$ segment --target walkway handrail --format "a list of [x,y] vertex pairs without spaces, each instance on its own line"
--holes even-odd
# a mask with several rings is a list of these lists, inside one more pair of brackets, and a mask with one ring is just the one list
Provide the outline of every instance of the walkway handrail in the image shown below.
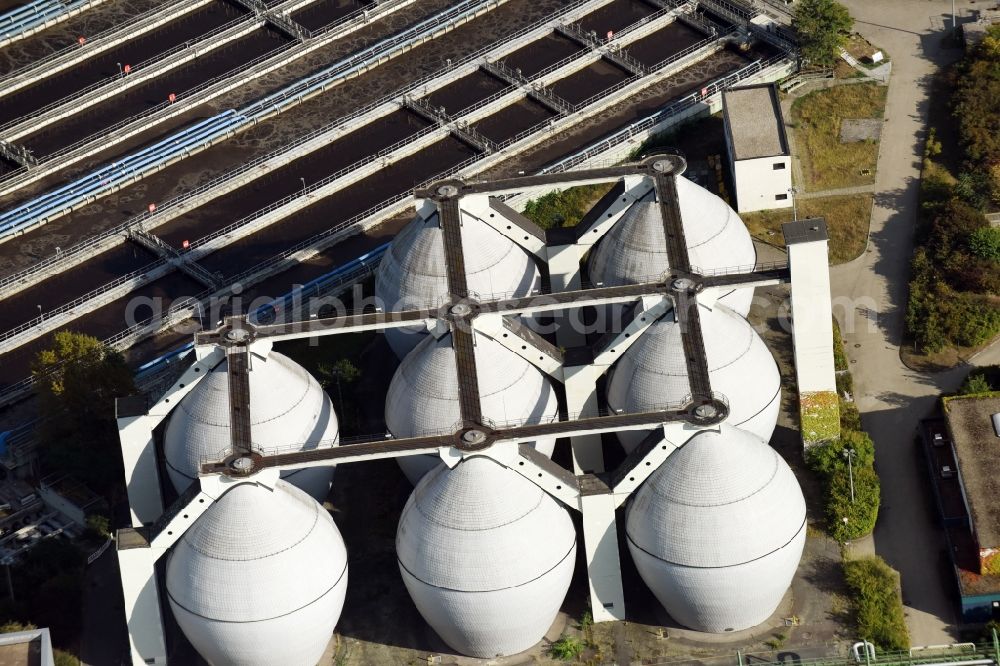
[[[244,74],[283,51],[289,50],[295,46],[295,42],[288,42],[256,58],[184,91],[175,93],[175,103],[164,100],[142,112],[83,138],[50,154],[45,155],[45,161],[57,159],[65,156],[93,141],[97,137],[115,132],[126,127],[143,123],[151,116],[175,105],[177,101],[181,101],[221,82],[226,81],[240,74]],[[0,178],[0,184],[14,179],[9,177]]]
[[13,127],[30,123],[37,117],[60,107],[70,105],[73,101],[90,94],[102,88],[109,87],[116,81],[123,81],[134,76],[149,66],[162,64],[165,59],[190,48],[210,44],[211,40],[221,33],[243,24],[258,23],[262,25],[266,22],[261,18],[244,15],[205,33],[197,38],[175,46],[161,53],[130,67],[131,72],[127,74],[121,73],[103,79],[73,93],[32,111],[31,118],[20,117],[12,120],[0,126],[0,136]]
[[[573,0],[575,1],[545,19],[485,46],[444,71],[439,70],[413,82],[401,89],[356,111],[345,119],[340,119],[314,131],[290,144],[225,173],[191,191],[178,195],[158,207],[158,212],[162,212],[173,206],[179,205],[226,180],[255,168],[260,164],[331,129],[336,126],[363,115],[377,107],[390,102],[407,93],[418,89],[430,81],[440,77],[445,73],[472,63],[503,44],[512,42],[585,5],[592,0]],[[0,289],[16,282],[25,280],[39,272],[81,254],[91,251],[95,243],[126,231],[133,226],[149,219],[155,214],[142,213],[95,237],[91,237],[69,248],[47,258],[20,272],[0,279]],[[463,116],[469,110],[463,110]]]
[[[46,163],[66,157],[103,135],[119,130],[130,125],[148,124],[150,117],[174,105],[168,101],[163,101],[158,104],[99,132],[95,133],[45,156]],[[220,75],[179,93],[176,93],[176,100],[183,100],[206,90],[240,74],[246,75],[281,53],[299,46],[294,42],[289,42]],[[28,174],[28,169],[20,168],[0,177],[0,185],[14,182]],[[335,27],[350,22],[362,14],[362,10],[358,10],[344,17],[330,26],[331,30]],[[380,6],[391,6],[396,3],[387,2]]]
[[[354,216],[283,251],[233,277],[227,278],[230,284],[235,284],[258,273],[264,269],[278,264],[297,252],[315,245],[320,241],[342,232],[354,226],[384,209],[390,206],[413,196],[412,189],[387,199]],[[427,179],[413,188],[415,190],[427,187],[432,183],[452,175],[461,169],[477,161],[480,156],[473,156]]]
[[158,259],[137,269],[119,277],[78,297],[71,301],[60,305],[33,318],[27,322],[1,333],[0,334],[0,343],[17,336],[25,331],[41,325],[47,320],[64,313],[85,302],[104,294],[121,285],[131,281],[155,269],[168,263],[162,259]]
[[731,30],[715,36],[708,37],[664,59],[650,67],[650,71],[658,71],[681,60],[714,42],[727,39],[734,33]]
[[706,94],[696,91],[681,98],[658,112],[627,125],[610,136],[554,163],[542,169],[540,173],[549,173],[567,171],[580,164],[595,155],[606,152],[609,148],[624,142],[633,136],[654,126],[663,120],[713,95],[723,88],[756,74],[767,68],[780,62],[788,62],[785,55],[777,55],[765,60],[757,60],[735,72],[710,83],[704,87]]
[[33,60],[28,64],[0,78],[0,90],[7,94],[4,85],[14,78],[34,78],[34,73],[51,72],[53,63],[66,59],[72,60],[82,51],[95,51],[95,55],[104,51],[104,40],[134,33],[137,28],[152,18],[164,14],[175,14],[180,8],[192,5],[205,4],[204,0],[183,0],[166,8],[160,5],[154,7],[134,17],[124,26],[118,25],[89,37],[83,45],[75,43],[49,54]]
[[[654,66],[649,68],[649,73],[655,73],[674,63],[695,53],[699,49],[690,50],[695,46],[702,48],[716,42],[724,41],[728,36],[722,36],[714,38],[708,38],[679,53],[664,60]],[[588,107],[599,99],[607,97],[612,94],[634,83],[641,77],[629,76],[616,84],[574,105],[572,110],[575,112]]]
[[293,201],[318,190],[350,173],[379,160],[418,139],[428,135],[442,131],[441,127],[431,125],[373,154],[368,155],[357,161],[311,184],[307,185],[305,189],[286,196],[222,228],[216,230],[190,243],[189,248],[193,250],[244,226]]

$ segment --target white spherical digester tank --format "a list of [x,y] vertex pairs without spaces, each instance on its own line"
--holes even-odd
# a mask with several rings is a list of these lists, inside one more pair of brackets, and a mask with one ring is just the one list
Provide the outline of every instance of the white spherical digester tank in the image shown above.
[[628,548],[642,578],[673,619],[691,629],[708,632],[722,632],[745,629],[762,623],[774,612],[789,587],[800,560],[806,537],[806,507],[799,484],[786,462],[764,442],[748,432],[723,424],[718,431],[701,431],[668,458],[638,490],[628,510],[626,529]]
[[[416,308],[433,308],[443,305],[443,299],[449,294],[443,237],[437,213],[428,218],[417,217],[395,236],[380,264],[376,276],[375,292],[386,312]],[[468,290],[473,294],[486,299],[492,295],[525,296],[540,288],[540,273],[531,256],[519,246],[484,223],[465,216],[462,225],[462,246]],[[421,327],[390,328],[386,332],[387,341],[399,359],[404,358],[428,333]]]
[[273,489],[256,483],[242,483],[229,490],[190,527],[174,548],[167,563],[166,584],[170,607],[181,629],[196,650],[213,666],[233,665],[248,666],[313,666],[320,660],[342,611],[347,587],[347,554],[341,535],[329,514],[304,492],[280,479]]
[[[301,366],[282,354],[271,351],[265,359],[252,353],[249,378],[252,439],[255,448],[287,447],[302,450],[337,446],[339,430],[337,418],[331,401],[317,381]],[[181,401],[171,415],[164,437],[164,453],[169,477],[177,492],[183,492],[197,476],[202,461],[221,459],[231,445],[228,362],[224,361],[210,371]],[[318,499],[323,499],[329,491],[334,473],[333,467],[315,467],[283,472],[282,477]]]
[[[391,381],[386,398],[385,417],[389,432],[396,438],[420,436],[448,431],[461,422],[457,368],[451,333],[437,339],[430,335],[405,357]],[[483,334],[475,334],[475,353],[482,414],[500,425],[506,422],[540,423],[555,420],[558,412],[558,400],[551,382],[543,373],[520,356]],[[415,484],[431,469],[442,462],[437,456],[424,455],[396,458],[411,483]],[[556,441],[551,438],[534,442],[535,449],[550,457]]]
[[[775,428],[780,407],[781,378],[776,362],[762,339],[745,319],[718,302],[712,309],[699,305],[700,320],[712,390],[726,397],[731,411],[725,423],[750,431],[765,441],[769,440]],[[635,413],[660,409],[665,405],[683,400],[690,392],[689,382],[681,337],[681,327],[669,313],[649,327],[614,365],[607,392],[609,406],[616,411]],[[617,436],[629,452],[641,441],[648,431],[622,431]]]
[[514,654],[528,649],[541,640],[553,622],[569,588],[575,561],[576,533],[566,509],[518,473],[487,457],[470,457],[451,469],[439,465],[416,486],[401,515],[396,542],[401,575],[420,614],[447,644],[461,654],[483,658]]
[[[618,286],[649,281],[670,271],[660,205],[650,195],[633,204],[591,252],[588,267],[591,283]],[[756,252],[749,232],[737,213],[718,196],[682,177],[676,179],[682,223],[692,267],[706,272],[716,269],[741,267],[746,271],[751,271],[756,261]],[[749,312],[753,296],[753,289],[733,289],[720,297],[721,301],[743,316]]]

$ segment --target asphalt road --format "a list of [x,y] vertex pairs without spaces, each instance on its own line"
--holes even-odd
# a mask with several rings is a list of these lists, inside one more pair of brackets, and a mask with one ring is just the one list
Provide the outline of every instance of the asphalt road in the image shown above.
[[[944,544],[933,515],[929,489],[914,440],[919,420],[933,410],[938,394],[957,388],[967,372],[967,366],[934,375],[915,372],[903,366],[899,356],[918,202],[919,172],[926,124],[930,77],[937,69],[961,57],[961,50],[944,48],[941,39],[950,24],[951,2],[944,0],[843,0],[856,19],[855,29],[891,55],[893,62],[881,147],[868,251],[854,262],[831,269],[834,312],[842,326],[864,425],[876,442],[876,463],[882,482],[882,510],[874,535],[875,551],[900,572],[912,645],[928,645],[954,642],[956,617],[951,581],[944,562]],[[972,363],[985,364],[1000,356],[1000,344],[974,358]]]

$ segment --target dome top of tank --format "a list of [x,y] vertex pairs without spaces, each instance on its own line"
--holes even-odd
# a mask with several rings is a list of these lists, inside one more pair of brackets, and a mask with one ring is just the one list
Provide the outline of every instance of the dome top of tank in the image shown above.
[[[426,307],[438,307],[449,293],[443,235],[438,216],[436,212],[427,218],[418,216],[399,232],[390,245],[376,273],[375,293],[387,311]],[[461,229],[463,258],[466,272],[467,287],[471,294],[481,298],[506,294],[527,295],[540,285],[540,274],[532,258],[527,252],[480,220],[464,215]],[[400,358],[417,343],[412,340],[401,350],[397,348],[398,342],[389,330],[386,335]]]
[[[641,283],[657,279],[670,269],[668,258],[663,219],[659,204],[651,191],[641,200],[633,204],[597,244],[590,256],[588,267],[591,282],[611,286]],[[675,181],[681,218],[691,266],[699,270],[739,267],[749,270],[756,264],[756,251],[748,230],[736,212],[719,197],[683,177],[677,177]],[[743,316],[748,312],[752,290],[733,290],[726,295],[728,304]]]
[[[390,385],[386,401],[386,423],[395,437],[417,436],[448,429],[461,421],[457,367],[451,333],[438,338],[429,336],[404,358]],[[549,379],[532,364],[485,335],[478,333],[475,337],[475,354],[479,394],[483,415],[497,422],[517,421],[538,423],[555,419],[557,411],[557,397]]]
[[[272,351],[265,357],[252,354],[249,374],[251,432],[254,448],[293,446],[300,450],[336,446],[338,434],[338,421],[331,401],[317,381],[300,365],[280,353]],[[164,453],[172,482],[180,492],[195,476],[203,459],[221,459],[231,445],[228,361],[223,360],[200,381],[173,411],[164,436]]]
[[330,515],[314,499],[285,481],[277,480],[272,488],[259,483],[240,483],[225,493],[200,516],[176,544],[167,562],[166,587],[171,608],[184,634],[203,657],[211,664],[237,663],[252,666],[317,663],[326,648],[342,610],[347,586],[347,553],[341,536]]
[[453,470],[441,465],[428,473],[412,493],[400,519],[396,540],[398,561],[403,581],[422,616],[446,643],[462,654],[486,658],[520,653],[538,642],[550,628],[568,591],[575,563],[576,533],[567,511],[555,500],[517,472],[489,457],[475,456],[461,461]]
[[[716,303],[712,309],[699,305],[701,330],[712,389],[726,397],[731,408],[727,423],[747,429],[768,441],[775,427],[780,400],[781,378],[776,362],[764,342],[748,322],[721,303]],[[614,409],[630,413],[647,411],[680,401],[691,392],[681,336],[681,326],[669,313],[650,326],[614,365],[608,384],[608,404]],[[638,432],[626,431],[619,435],[624,443],[641,436]]]
[[[171,554],[168,575],[170,597],[181,606],[210,619],[234,622],[256,621],[293,612],[328,592],[344,575],[347,567],[346,550],[330,515],[313,499],[287,482],[278,480],[273,489],[254,483],[239,484],[224,494],[187,530]],[[253,603],[233,604],[233,587],[255,587]],[[276,576],[272,564],[277,558],[290,568],[286,575]],[[193,576],[200,580],[197,586],[186,584]],[[312,572],[309,577],[298,576],[303,571]]]
[[537,486],[493,459],[475,455],[452,469],[442,466],[434,469],[417,485],[400,519],[397,547],[400,564],[416,578],[431,585],[468,592],[504,589],[525,584],[565,559],[575,547],[575,533],[564,509]]
[[804,528],[806,517],[804,498],[794,474],[778,453],[757,437],[741,429],[723,424],[718,429],[699,432],[664,462],[643,485],[635,498],[627,518],[627,535],[636,547],[672,564],[694,567],[727,567],[757,560],[788,545]]

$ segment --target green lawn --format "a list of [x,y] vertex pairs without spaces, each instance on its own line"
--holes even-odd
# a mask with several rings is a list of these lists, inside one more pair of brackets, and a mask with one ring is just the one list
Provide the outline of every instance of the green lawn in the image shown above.
[[[858,256],[865,250],[873,197],[870,193],[857,195],[800,200],[796,203],[799,218],[822,217],[826,219],[830,236],[829,255],[831,265],[848,262]],[[774,245],[783,246],[781,224],[793,220],[793,211],[789,208],[741,214],[752,236]]]
[[597,184],[572,187],[564,190],[556,189],[538,198],[527,202],[523,214],[543,229],[576,226],[591,207],[613,187],[614,183],[599,183]]
[[874,183],[878,154],[878,141],[840,142],[841,121],[845,119],[883,118],[887,88],[873,83],[858,83],[841,85],[808,94],[795,102],[792,109],[797,149],[800,158],[807,192],[862,185]]

